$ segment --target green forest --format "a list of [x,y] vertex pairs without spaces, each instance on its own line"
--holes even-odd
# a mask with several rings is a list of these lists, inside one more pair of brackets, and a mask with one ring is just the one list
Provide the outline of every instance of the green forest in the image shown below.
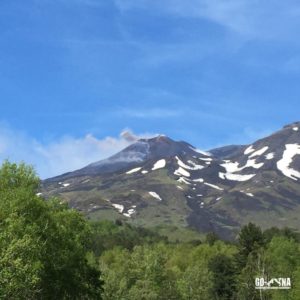
[[[252,223],[243,227],[235,240],[231,242],[221,240],[213,233],[208,233],[205,238],[188,242],[170,241],[165,237],[158,234],[155,230],[135,227],[120,221],[104,221],[90,222],[80,212],[69,208],[59,199],[55,198],[46,200],[37,194],[40,182],[33,168],[25,164],[16,164],[5,161],[0,170],[0,299],[93,299],[116,300],[208,300],[239,299],[243,300],[266,299],[300,299],[300,235],[290,228],[281,229],[275,228],[264,230]],[[291,278],[292,287],[288,290],[255,290],[255,279],[257,278]]]

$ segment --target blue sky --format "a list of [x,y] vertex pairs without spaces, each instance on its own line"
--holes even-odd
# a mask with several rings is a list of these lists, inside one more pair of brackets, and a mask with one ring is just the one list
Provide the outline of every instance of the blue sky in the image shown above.
[[0,2],[0,97],[1,101],[0,126],[0,159],[24,160],[33,164],[43,178],[80,167],[95,160],[101,159],[121,149],[130,143],[130,139],[120,133],[129,130],[138,137],[163,133],[176,140],[185,140],[202,149],[233,143],[249,143],[291,122],[299,120],[300,70],[300,5],[298,1],[255,0],[58,0],[5,0]]

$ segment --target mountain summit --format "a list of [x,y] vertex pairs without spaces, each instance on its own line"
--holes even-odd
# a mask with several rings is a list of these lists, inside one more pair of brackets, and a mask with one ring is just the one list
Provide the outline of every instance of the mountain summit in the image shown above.
[[189,155],[189,156],[202,154],[202,156],[209,156],[210,154],[199,150],[187,143],[181,141],[177,142],[164,135],[160,135],[149,139],[141,139],[132,144],[116,154],[106,159],[95,162],[79,170],[67,173],[57,177],[53,178],[54,181],[59,180],[63,180],[74,177],[88,175],[92,175],[92,176],[116,172],[128,168],[141,165],[145,162],[153,160],[158,160],[163,158],[167,158],[184,155]]
[[248,145],[237,145],[214,149],[209,153],[198,150],[186,142],[177,142],[163,135],[148,139],[141,139],[108,159],[93,163],[79,170],[46,180],[42,184],[42,192],[45,196],[59,195],[69,203],[69,205],[82,211],[92,219],[122,219],[143,226],[151,226],[164,225],[180,227],[191,227],[203,232],[214,231],[226,238],[232,238],[241,226],[249,221],[256,222],[264,228],[272,226],[288,226],[300,229],[300,222],[298,216],[300,212],[300,123],[296,122],[287,126],[267,137]]

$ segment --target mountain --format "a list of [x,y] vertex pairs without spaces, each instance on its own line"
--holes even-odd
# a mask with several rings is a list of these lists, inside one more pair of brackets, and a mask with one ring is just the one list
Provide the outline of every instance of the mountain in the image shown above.
[[70,206],[83,211],[90,219],[122,219],[134,224],[147,227],[164,226],[183,228],[193,228],[203,233],[211,231],[215,231],[224,238],[233,238],[241,225],[252,221],[266,228],[272,226],[300,228],[300,184],[300,123],[298,122],[286,126],[277,132],[250,145],[236,145],[223,147],[206,152],[201,151],[186,142],[178,142],[162,135],[149,139],[141,139],[110,158],[89,165],[81,169],[46,180],[42,183],[41,192],[46,197],[57,195],[68,202]]

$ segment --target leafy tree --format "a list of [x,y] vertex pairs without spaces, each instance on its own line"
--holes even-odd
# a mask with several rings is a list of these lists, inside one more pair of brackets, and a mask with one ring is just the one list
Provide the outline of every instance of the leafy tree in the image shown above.
[[299,263],[296,267],[295,271],[293,272],[292,281],[292,288],[290,292],[290,298],[288,299],[300,299],[300,268]]
[[220,239],[218,236],[215,232],[211,232],[207,234],[205,240],[205,242],[209,244],[209,245],[213,245],[216,241]]
[[158,244],[153,246],[146,245],[140,246],[136,246],[131,253],[127,250],[123,250],[116,248],[103,254],[101,258],[100,263],[103,274],[103,278],[105,282],[104,287],[104,299],[124,299],[137,300],[141,299],[148,300],[152,299],[173,300],[179,300],[173,276],[167,265],[169,255],[170,255],[168,246],[163,244]]
[[[258,226],[249,223],[241,231],[237,245],[217,240],[212,243],[195,244],[191,243],[178,243],[174,244],[161,242],[143,243],[139,246],[129,247],[125,249],[123,243],[111,243],[106,245],[107,247],[100,257],[100,264],[104,281],[104,300],[118,299],[131,300],[139,299],[178,300],[203,300],[222,299],[255,300],[300,299],[300,281],[299,242],[292,237],[287,237],[286,233],[282,234],[282,230],[274,230],[274,235],[269,241]],[[255,277],[262,277],[270,278],[276,277],[292,277],[292,291],[261,291],[255,289]],[[140,240],[143,233],[134,228],[132,228]],[[111,224],[107,226],[111,229]]]
[[0,294],[0,298],[9,299],[96,299],[101,299],[101,282],[99,278],[99,272],[87,263],[87,249],[89,242],[90,228],[83,216],[54,199],[47,202],[36,195],[39,183],[39,179],[32,168],[22,164],[13,164],[6,161],[0,169]]
[[118,299],[128,299],[128,291],[134,280],[131,275],[132,269],[130,266],[130,260],[131,258],[130,253],[128,250],[117,247],[107,251],[102,254],[99,261],[102,274],[102,278],[104,282],[103,291],[103,300]]
[[213,257],[212,257],[209,263],[209,269],[212,273],[213,284],[212,289],[212,294],[215,299],[228,299],[228,300],[232,299],[235,291],[235,274],[234,263],[233,259],[223,254],[219,254]]
[[289,239],[292,239],[299,242],[300,240],[299,233],[292,229],[287,227],[281,229],[276,227],[271,227],[273,228],[266,229],[263,234],[265,239],[266,243],[270,243],[273,237],[278,236],[280,236],[285,237]]
[[265,241],[261,228],[252,223],[248,223],[250,224],[243,226],[239,234],[238,241],[238,253],[236,257],[236,261],[239,269],[242,270],[246,265],[249,254],[259,250],[260,248],[261,247],[265,245]]
[[20,163],[19,165],[15,163],[10,163],[9,161],[5,161],[2,165],[0,169],[0,191],[14,190],[17,189],[24,188],[28,190],[28,192],[35,192],[39,185],[40,181],[33,168],[29,166],[24,163]]
[[189,265],[179,278],[177,282],[177,287],[179,292],[182,299],[187,300],[211,300],[212,279],[212,275],[207,266],[207,262],[203,261],[198,261],[193,264]]
[[241,271],[238,277],[238,299],[244,300],[251,299],[257,300],[264,299],[282,300],[287,299],[299,299],[295,296],[290,295],[297,295],[297,285],[290,291],[259,291],[255,290],[255,277],[264,278],[269,281],[272,278],[282,278],[290,277],[294,283],[298,281],[294,279],[298,276],[297,266],[299,266],[299,254],[300,256],[299,245],[293,238],[288,238],[283,235],[281,230],[273,227],[270,231],[274,236],[271,241],[259,249],[254,249],[248,256],[246,266]]
[[270,299],[269,294],[265,291],[260,291],[255,289],[255,277],[261,278],[262,276],[263,278],[267,276],[267,266],[265,256],[265,252],[263,248],[260,249],[250,253],[248,256],[246,266],[242,270],[238,270],[237,285],[237,299],[242,300],[265,300]]
[[[294,277],[297,270],[297,268],[300,264],[300,257],[299,244],[296,243],[295,240],[281,236],[277,236],[272,239],[266,250],[266,261],[268,268],[268,272],[269,278],[285,278],[289,277],[294,284],[298,284]],[[291,293],[290,289],[285,291],[275,291],[271,292],[272,295],[272,299],[277,300],[293,299],[291,297]]]
[[92,242],[91,247],[96,256],[100,256],[102,252],[106,250],[111,249],[117,246],[131,250],[138,245],[148,244],[152,244],[157,243],[161,241],[167,241],[167,238],[160,236],[156,233],[151,230],[144,228],[131,226],[130,224],[123,224],[119,222],[115,223],[105,220],[91,223],[92,229]]

